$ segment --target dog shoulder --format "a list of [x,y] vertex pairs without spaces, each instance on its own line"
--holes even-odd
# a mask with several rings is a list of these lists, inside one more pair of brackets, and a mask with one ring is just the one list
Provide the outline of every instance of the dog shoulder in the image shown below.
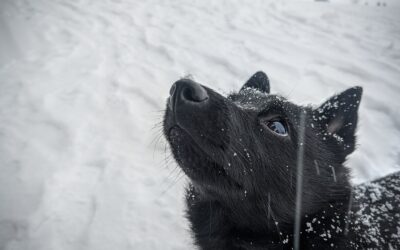
[[354,188],[354,198],[356,202],[356,206],[354,212],[353,230],[361,243],[363,247],[371,248],[400,249],[400,172],[398,172],[373,181],[359,185]]

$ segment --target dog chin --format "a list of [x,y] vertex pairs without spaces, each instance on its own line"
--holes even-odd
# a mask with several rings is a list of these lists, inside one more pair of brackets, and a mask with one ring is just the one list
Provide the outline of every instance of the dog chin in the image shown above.
[[[187,131],[178,126],[174,126],[169,129],[168,139],[173,150],[175,158],[181,168],[188,176],[192,181],[195,186],[202,187],[208,190],[220,190],[222,185],[227,185],[231,188],[238,189],[242,189],[242,185],[237,181],[230,177],[225,168],[218,161],[202,150],[202,148],[190,135]],[[202,168],[206,172],[201,172]]]

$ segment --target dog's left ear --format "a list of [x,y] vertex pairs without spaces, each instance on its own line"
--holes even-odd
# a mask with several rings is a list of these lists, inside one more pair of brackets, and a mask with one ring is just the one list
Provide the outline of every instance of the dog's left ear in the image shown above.
[[345,91],[330,98],[319,107],[313,111],[313,118],[319,125],[323,132],[329,136],[333,136],[343,147],[345,155],[347,155],[353,152],[355,148],[355,135],[358,118],[358,110],[362,94],[362,87],[357,86],[346,90]]
[[269,80],[266,74],[262,71],[258,71],[246,82],[240,90],[241,91],[245,89],[250,88],[256,89],[262,92],[269,93],[270,91],[270,87]]

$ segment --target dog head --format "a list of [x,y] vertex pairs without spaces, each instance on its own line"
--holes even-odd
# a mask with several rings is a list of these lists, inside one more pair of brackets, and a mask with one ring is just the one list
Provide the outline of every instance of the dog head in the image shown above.
[[[206,198],[220,201],[228,206],[244,206],[253,208],[261,213],[266,210],[271,210],[275,221],[286,223],[293,220],[296,200],[296,181],[299,174],[302,180],[302,213],[311,213],[317,211],[325,203],[347,198],[350,191],[348,171],[343,165],[347,156],[356,149],[355,134],[357,123],[357,113],[362,93],[362,87],[354,87],[332,97],[318,107],[299,106],[278,95],[270,94],[270,83],[265,73],[257,71],[243,86],[240,90],[225,97],[212,90],[189,79],[182,79],[174,83],[171,89],[164,120],[164,133],[171,147],[173,155],[180,167],[190,179],[196,191]],[[299,164],[302,164],[302,172],[298,173]]]

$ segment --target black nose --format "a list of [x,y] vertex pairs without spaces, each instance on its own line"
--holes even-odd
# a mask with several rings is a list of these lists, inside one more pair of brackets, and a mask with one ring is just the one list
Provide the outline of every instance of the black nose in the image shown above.
[[205,102],[209,97],[206,90],[199,84],[189,79],[181,79],[173,84],[170,90],[170,108],[173,109],[178,105],[191,103],[192,104],[197,104]]

